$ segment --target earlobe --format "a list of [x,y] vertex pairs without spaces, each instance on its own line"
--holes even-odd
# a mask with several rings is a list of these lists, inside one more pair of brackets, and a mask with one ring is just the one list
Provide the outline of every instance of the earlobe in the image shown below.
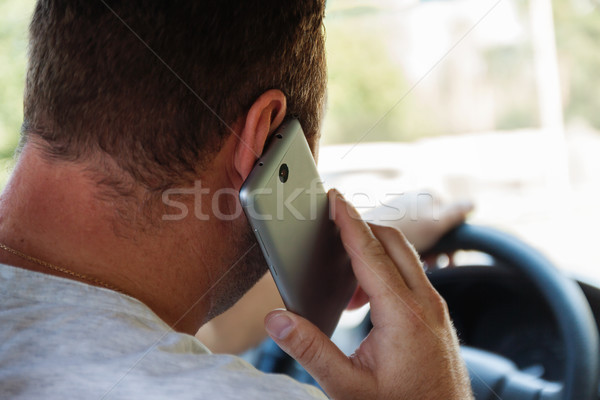
[[286,114],[286,99],[284,93],[276,89],[271,89],[262,94],[253,104],[248,111],[241,133],[238,138],[233,156],[234,156],[233,164],[236,172],[240,179],[235,184],[238,189],[249,174],[253,167],[255,162],[262,152],[267,139],[282,123]]

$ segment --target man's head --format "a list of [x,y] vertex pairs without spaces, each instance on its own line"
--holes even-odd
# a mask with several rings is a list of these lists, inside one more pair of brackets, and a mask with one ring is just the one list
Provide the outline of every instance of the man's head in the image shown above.
[[[224,188],[238,190],[269,136],[286,117],[298,117],[312,147],[318,138],[326,81],[323,25],[324,4],[322,0],[272,1],[138,1],[38,0],[30,29],[30,55],[24,103],[23,146],[35,147],[50,164],[80,166],[94,181],[109,207],[118,208],[120,198],[136,213],[141,199],[158,198],[167,188],[191,188],[198,179],[213,191]],[[169,250],[169,265],[157,267],[164,282],[171,278],[192,286],[196,284],[198,266],[203,263],[211,293],[211,315],[222,311],[248,289],[267,268],[243,216],[230,220],[211,219],[207,221],[198,220],[191,211],[185,221],[169,222],[160,221],[161,213],[145,213],[153,218],[158,217],[163,241],[155,240],[151,262],[158,264],[161,255],[156,246]],[[139,249],[143,249],[143,233],[129,230],[129,237]],[[221,197],[220,211],[232,210],[237,199]],[[118,209],[118,215],[128,217],[128,209]],[[187,269],[176,269],[178,265],[193,264]],[[164,204],[149,203],[164,211]],[[196,299],[189,293],[188,304]],[[227,279],[220,280],[227,270]],[[186,200],[189,207],[195,202]]]
[[24,105],[23,140],[39,137],[47,155],[57,160],[85,160],[98,151],[112,158],[121,169],[145,189],[155,191],[192,181],[231,132],[236,121],[243,117],[258,97],[269,88],[281,89],[287,98],[287,114],[299,118],[308,137],[317,136],[325,83],[324,39],[322,30],[323,2],[318,0],[285,2],[273,1],[92,1],[40,0],[36,6],[30,29],[30,54]]

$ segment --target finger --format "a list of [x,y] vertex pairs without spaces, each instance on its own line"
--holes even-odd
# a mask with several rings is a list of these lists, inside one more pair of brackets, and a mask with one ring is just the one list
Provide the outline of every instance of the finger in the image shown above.
[[342,242],[351,260],[353,271],[360,285],[366,294],[373,300],[373,296],[382,296],[390,290],[398,292],[406,287],[401,275],[391,259],[386,253],[384,248],[374,235],[369,227],[360,217],[358,213],[350,203],[346,202],[337,190],[331,190],[329,198],[335,223],[339,227]]
[[408,287],[413,290],[418,290],[431,287],[429,281],[426,276],[419,257],[414,248],[400,231],[394,228],[376,225],[374,224],[369,224],[374,234],[384,248],[386,252],[395,263]]
[[440,240],[440,238],[452,229],[464,222],[468,214],[473,208],[473,203],[466,201],[462,202],[457,202],[443,207],[437,216],[431,219],[425,219],[417,221],[412,221],[412,228],[405,232],[408,237],[419,251],[423,252],[427,251]]
[[444,234],[451,229],[465,221],[468,213],[472,211],[474,207],[473,203],[469,201],[463,201],[454,203],[444,208],[440,216],[440,222],[437,226],[440,236]]
[[330,397],[338,398],[337,393],[347,393],[347,388],[341,387],[342,381],[348,382],[354,371],[354,366],[350,359],[335,346],[331,340],[316,327],[304,318],[285,310],[274,310],[265,317],[265,328],[270,337],[278,344],[281,349],[301,364],[319,384]]

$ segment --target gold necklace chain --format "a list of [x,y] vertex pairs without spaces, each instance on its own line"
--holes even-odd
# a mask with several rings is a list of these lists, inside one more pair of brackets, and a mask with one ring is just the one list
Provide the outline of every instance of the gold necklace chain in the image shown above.
[[33,257],[14,249],[9,247],[2,243],[0,243],[0,248],[10,253],[26,260],[37,264],[58,272],[72,276],[80,279],[86,281],[90,282],[103,287],[120,293],[127,294],[126,292],[116,287],[96,278],[83,274],[72,271],[66,268],[55,265],[37,258]]

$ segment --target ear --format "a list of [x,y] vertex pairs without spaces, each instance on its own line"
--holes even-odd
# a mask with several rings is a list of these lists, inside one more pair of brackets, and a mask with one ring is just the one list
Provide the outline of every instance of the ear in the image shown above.
[[250,108],[246,116],[245,123],[239,136],[235,147],[233,164],[237,177],[235,185],[238,190],[251,171],[256,161],[262,152],[267,138],[280,126],[284,119],[286,114],[286,99],[284,94],[279,90],[275,89],[271,89],[262,94],[253,104]]

